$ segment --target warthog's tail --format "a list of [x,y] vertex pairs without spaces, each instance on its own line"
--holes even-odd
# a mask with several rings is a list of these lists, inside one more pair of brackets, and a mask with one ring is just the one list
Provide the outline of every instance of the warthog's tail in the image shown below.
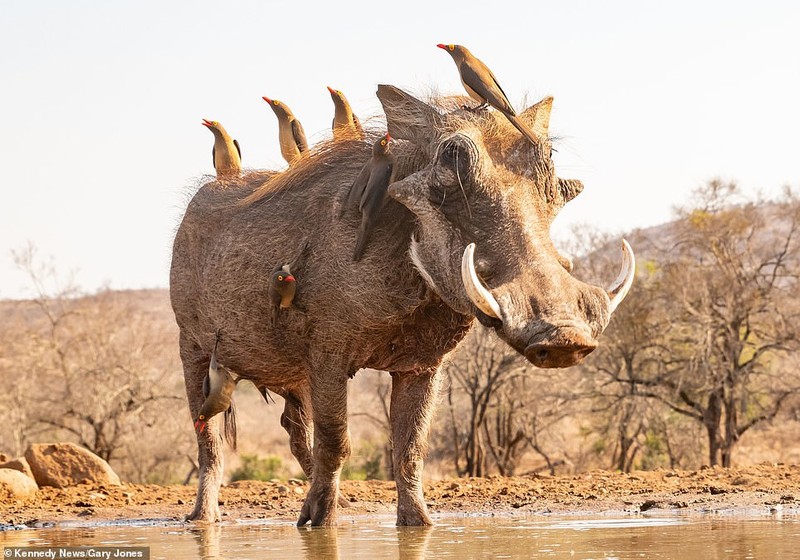
[[235,451],[237,448],[237,433],[235,407],[233,399],[232,399],[229,408],[224,413],[224,420],[222,428],[223,436],[228,445]]

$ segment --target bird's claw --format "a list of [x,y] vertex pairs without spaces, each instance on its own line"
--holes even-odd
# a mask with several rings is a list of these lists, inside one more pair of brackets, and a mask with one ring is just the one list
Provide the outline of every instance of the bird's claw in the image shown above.
[[461,109],[465,111],[472,112],[476,112],[484,110],[488,108],[488,103],[485,102],[475,107],[471,107],[465,104],[466,105],[461,105]]

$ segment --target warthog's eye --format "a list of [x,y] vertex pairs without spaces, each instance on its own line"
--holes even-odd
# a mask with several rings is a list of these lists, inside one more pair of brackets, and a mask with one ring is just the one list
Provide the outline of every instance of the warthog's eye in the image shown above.
[[462,142],[454,139],[445,143],[441,149],[439,159],[441,165],[453,171],[456,175],[454,184],[458,183],[463,184],[469,175],[472,165],[472,154],[470,149]]

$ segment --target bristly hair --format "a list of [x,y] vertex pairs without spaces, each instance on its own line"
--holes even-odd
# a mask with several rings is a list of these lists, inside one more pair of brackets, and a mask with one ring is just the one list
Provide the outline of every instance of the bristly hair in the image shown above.
[[[364,140],[325,140],[315,145],[292,166],[281,172],[266,172],[264,181],[238,203],[244,207],[281,192],[293,185],[303,184],[320,176],[331,166],[351,166],[358,170],[368,157],[374,140],[386,133],[385,118],[371,117],[362,121]],[[514,153],[531,151],[530,145],[499,111],[486,110],[474,111],[469,109],[476,102],[467,96],[453,95],[449,96],[432,96],[425,101],[443,115],[436,124],[433,137],[455,132],[466,127],[473,127],[480,130],[484,145],[493,157],[505,158]],[[429,162],[424,153],[407,142],[396,142],[394,149],[398,162],[396,181],[424,167]]]

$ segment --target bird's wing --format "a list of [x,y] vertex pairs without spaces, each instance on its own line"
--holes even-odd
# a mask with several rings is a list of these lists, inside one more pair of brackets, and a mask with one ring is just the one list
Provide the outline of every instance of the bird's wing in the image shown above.
[[348,197],[343,209],[356,205],[360,206],[360,202],[368,183],[373,165],[371,158],[362,168],[359,174],[351,186],[349,192]]
[[302,126],[297,119],[292,119],[291,124],[292,134],[295,142],[300,152],[305,152],[308,148],[308,146],[305,134]]
[[223,366],[220,366],[221,374],[220,400],[225,404],[229,404],[231,401],[232,395],[237,384],[237,380],[233,376],[229,370]]
[[363,129],[359,119],[358,118],[355,114],[356,113],[352,113],[352,118],[354,127],[358,134],[362,134],[363,133]]
[[212,147],[212,168],[213,166],[216,170],[215,152],[215,147],[216,146]]
[[373,217],[376,216],[385,203],[387,196],[387,191],[393,171],[393,163],[388,162],[373,166],[368,182],[359,203],[359,209]]
[[269,301],[274,305],[278,305],[281,300],[281,295],[278,291],[273,284],[271,284],[268,291]]
[[376,220],[388,197],[387,190],[392,178],[393,162],[381,162],[374,165],[359,205],[362,212],[362,219],[358,229],[356,243],[352,257],[354,261],[360,260],[366,248],[372,230]]
[[235,146],[239,155],[240,161],[241,159],[241,151],[240,146],[237,140],[235,139],[234,138],[233,143]]
[[204,378],[203,383],[203,396],[207,398],[210,392],[210,377],[208,373]]
[[462,80],[479,95],[485,99],[492,106],[502,111],[516,114],[508,99],[491,70],[483,64],[479,70],[468,64],[461,64],[460,71]]

